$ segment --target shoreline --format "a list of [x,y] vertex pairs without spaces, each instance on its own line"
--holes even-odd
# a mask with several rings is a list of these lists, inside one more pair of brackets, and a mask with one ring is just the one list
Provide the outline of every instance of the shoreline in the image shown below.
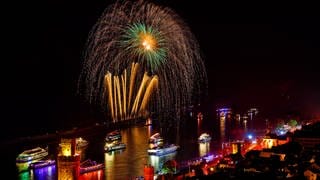
[[60,131],[56,131],[55,133],[48,133],[40,135],[28,136],[19,137],[8,140],[1,141],[0,144],[1,147],[6,149],[10,149],[10,147],[19,146],[26,146],[31,143],[36,144],[40,144],[59,141],[62,138],[74,138],[85,135],[89,133],[99,133],[102,131],[111,131],[117,129],[121,129],[126,128],[132,126],[141,125],[145,125],[145,120],[143,119],[137,119],[135,120],[129,120],[113,123],[96,123],[90,126],[82,127],[75,127],[72,129]]

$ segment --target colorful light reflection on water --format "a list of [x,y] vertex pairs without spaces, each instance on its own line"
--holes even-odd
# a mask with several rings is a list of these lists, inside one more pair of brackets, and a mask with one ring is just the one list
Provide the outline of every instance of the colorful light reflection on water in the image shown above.
[[23,180],[55,180],[57,179],[56,172],[56,165],[52,165],[50,166],[43,167],[41,168],[37,168],[33,170],[29,170],[19,173],[18,179]]
[[209,152],[210,154],[210,143],[208,142],[204,143],[199,143],[199,157],[202,157],[208,154]]
[[106,179],[129,179],[134,177],[143,175],[143,170],[144,166],[147,162],[148,158],[147,150],[148,146],[148,127],[132,127],[132,128],[121,130],[122,138],[122,142],[126,144],[126,149],[109,152],[104,154],[105,168]]
[[[203,132],[202,127],[195,124],[197,126],[189,126],[191,130],[185,131],[188,135],[192,132],[192,138],[185,138],[186,134],[182,135],[169,134],[166,141],[176,139],[176,136],[180,138],[180,144],[181,149],[175,153],[160,157],[154,156],[149,156],[147,152],[148,144],[148,138],[153,134],[160,131],[156,128],[152,126],[134,127],[121,130],[122,137],[121,141],[126,144],[126,149],[109,153],[103,152],[105,136],[107,132],[92,136],[86,137],[91,144],[88,148],[88,157],[100,162],[104,162],[105,166],[105,169],[80,175],[79,179],[128,179],[142,176],[145,164],[150,164],[154,167],[155,171],[159,172],[166,161],[171,160],[176,160],[179,162],[197,157],[202,156],[217,150],[220,145],[215,143],[197,143],[198,134],[196,129],[199,128],[200,132]],[[55,165],[54,167],[42,169],[35,171],[29,171],[19,174],[19,179],[27,180],[40,179],[57,179],[57,169]]]
[[82,174],[79,176],[79,180],[100,180],[105,179],[104,174],[104,170],[96,170],[98,171],[94,171]]
[[41,168],[38,168],[33,170],[34,178],[34,179],[41,180],[55,180],[57,179],[56,174],[57,174],[56,172],[57,168],[56,170],[56,165],[53,165],[45,167]]

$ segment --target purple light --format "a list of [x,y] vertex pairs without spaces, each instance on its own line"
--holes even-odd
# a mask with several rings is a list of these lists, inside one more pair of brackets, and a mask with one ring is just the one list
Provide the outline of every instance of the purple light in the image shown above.
[[34,169],[34,175],[36,179],[55,179],[56,173],[56,165],[49,165],[51,166],[41,167],[43,168],[38,168]]

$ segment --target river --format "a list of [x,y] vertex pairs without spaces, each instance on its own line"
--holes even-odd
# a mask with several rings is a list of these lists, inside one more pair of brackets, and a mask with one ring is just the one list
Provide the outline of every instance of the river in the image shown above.
[[[169,160],[175,160],[179,163],[185,161],[212,153],[216,153],[220,148],[219,135],[219,127],[215,126],[216,122],[203,118],[199,119],[195,118],[182,123],[179,129],[175,128],[169,128],[161,129],[154,125],[145,126],[143,125],[133,126],[121,129],[122,140],[126,145],[126,149],[109,153],[104,152],[105,136],[111,130],[105,130],[98,133],[87,133],[81,137],[89,141],[89,145],[82,158],[94,160],[105,165],[105,169],[90,174],[82,175],[79,179],[89,179],[93,176],[97,179],[130,179],[136,177],[143,176],[143,169],[146,164],[151,164],[155,169],[157,171],[161,170],[164,163]],[[161,157],[155,156],[151,156],[147,154],[148,143],[148,138],[153,134],[159,132],[164,138],[165,142],[178,144],[180,147],[178,151]],[[57,179],[57,166],[50,166],[47,168],[43,168],[36,171],[28,171],[14,174],[19,179],[29,180],[38,179]],[[208,132],[213,138],[211,142],[206,144],[197,142],[197,139],[202,132]],[[59,142],[54,142],[49,145],[49,153],[54,157]],[[16,160],[10,155],[11,159],[11,164]],[[11,152],[17,155],[17,148],[15,148],[16,151]],[[40,144],[33,144],[34,147]],[[12,170],[12,165],[8,167]]]

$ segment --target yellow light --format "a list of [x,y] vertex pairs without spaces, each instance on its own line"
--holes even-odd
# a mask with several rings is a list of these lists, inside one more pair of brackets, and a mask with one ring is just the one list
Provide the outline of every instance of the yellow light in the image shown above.
[[156,42],[155,38],[151,35],[146,33],[141,33],[143,34],[140,34],[141,41],[142,43],[142,47],[146,50],[153,50],[156,46]]
[[234,154],[238,153],[238,148],[237,144],[233,143],[232,146],[232,153]]
[[[111,115],[114,122],[121,120],[134,118],[139,116],[143,116],[146,111],[147,106],[149,102],[151,94],[157,89],[158,85],[158,76],[154,75],[149,77],[147,73],[145,73],[141,81],[142,82],[136,82],[136,78],[139,67],[137,63],[132,63],[131,72],[127,74],[125,69],[124,74],[117,76],[113,76],[109,71],[105,76],[105,86],[106,86],[105,90],[108,91],[109,103],[111,111]],[[135,86],[139,86],[136,94],[133,93],[135,88]],[[128,87],[127,78],[130,79]]]
[[63,156],[71,156],[71,144],[66,143],[62,143],[60,144],[61,150],[61,152]]
[[145,39],[142,44],[144,47],[147,45],[147,41]]

